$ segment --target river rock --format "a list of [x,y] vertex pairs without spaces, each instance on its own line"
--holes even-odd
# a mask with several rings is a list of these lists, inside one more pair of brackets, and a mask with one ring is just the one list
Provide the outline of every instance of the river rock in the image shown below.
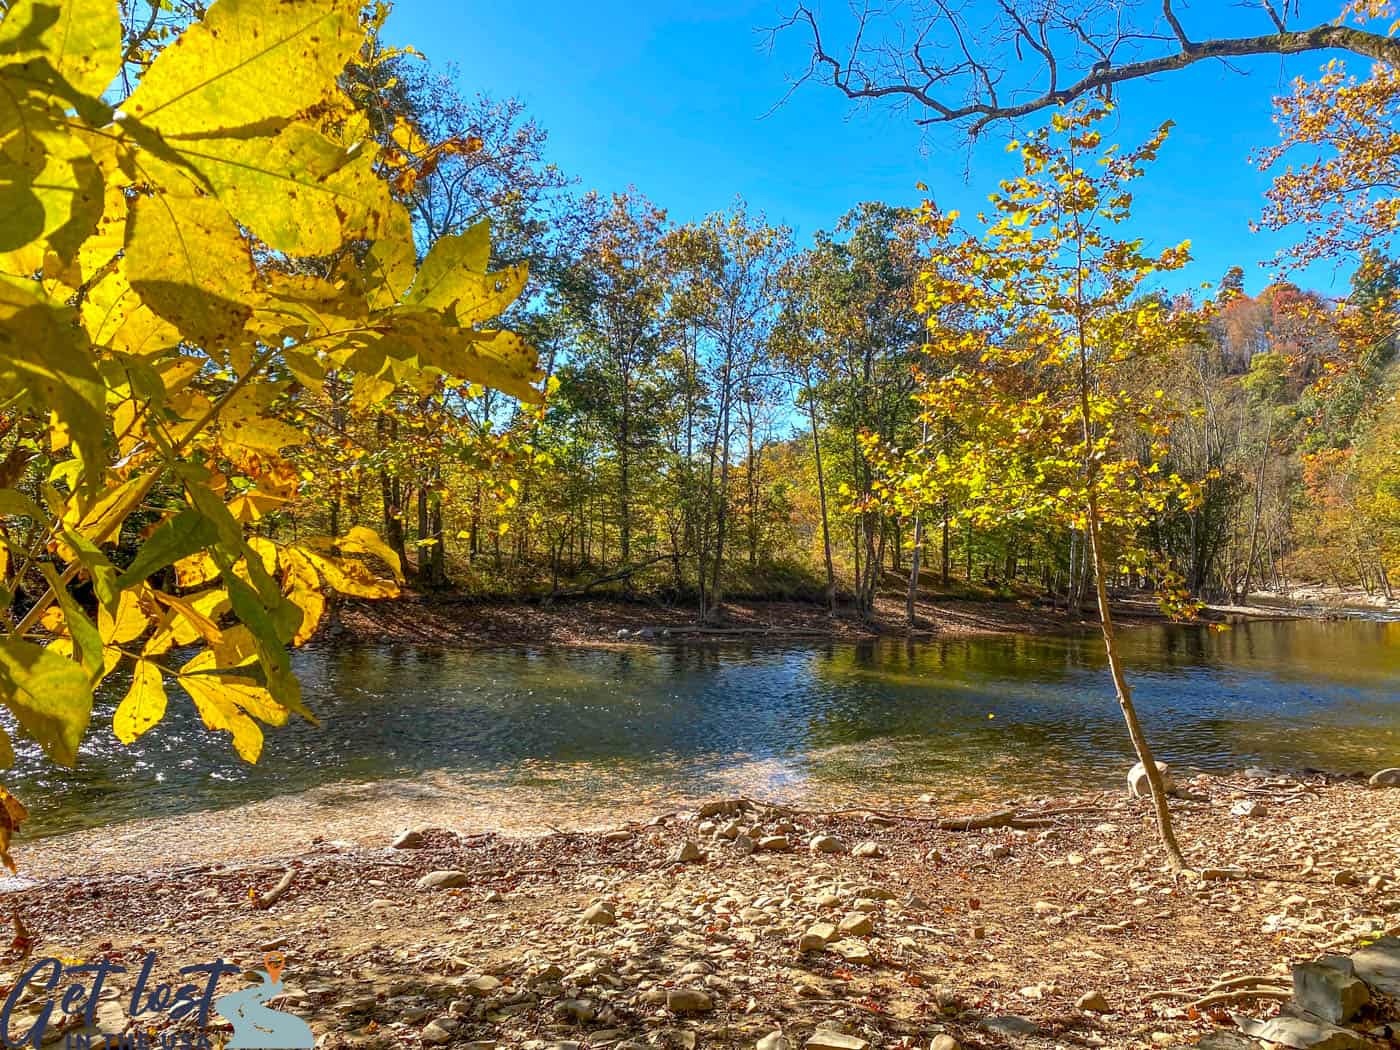
[[805,1047],[809,1050],[867,1050],[870,1046],[869,1041],[860,1037],[826,1029],[819,1029],[807,1040]]
[[702,860],[704,856],[698,844],[693,841],[687,840],[674,851],[670,859],[671,863],[687,863]]
[[1038,1024],[1020,1016],[1007,1014],[989,1017],[982,1020],[979,1025],[985,1030],[996,1034],[1007,1035],[1027,1035],[1032,1036],[1040,1034],[1042,1030]]
[[420,891],[429,891],[464,887],[470,884],[470,879],[466,872],[458,870],[438,870],[426,874],[417,880],[415,888]]
[[1326,956],[1316,961],[1294,965],[1292,969],[1294,1003],[1303,1010],[1325,1021],[1340,1024],[1347,1022],[1370,1002],[1370,993],[1366,984],[1357,977],[1352,959],[1340,956]]
[[424,841],[424,836],[420,831],[409,829],[400,830],[390,845],[392,849],[413,849],[422,848]]
[[615,907],[611,902],[603,901],[591,906],[582,913],[581,920],[584,924],[597,925],[612,925],[616,923]]
[[758,1039],[755,1045],[755,1050],[791,1050],[791,1044],[781,1031],[774,1031]]
[[873,923],[869,914],[862,912],[852,912],[842,919],[838,927],[838,932],[843,936],[866,936],[873,932]]
[[423,1028],[420,1034],[420,1038],[425,1045],[443,1045],[451,1041],[453,1034],[435,1020]]
[[564,999],[556,1003],[553,1008],[555,1015],[563,1019],[580,1023],[586,1023],[595,1019],[597,1012],[592,1001],[584,999]]
[[827,834],[820,834],[812,837],[808,844],[810,852],[814,854],[839,854],[846,852],[846,847],[843,841],[836,836]]
[[821,952],[835,937],[838,929],[832,924],[827,922],[820,922],[810,925],[799,939],[798,948],[801,953]]
[[1258,818],[1267,815],[1267,808],[1261,801],[1245,799],[1236,802],[1231,808],[1231,815],[1244,818]]
[[745,834],[739,834],[734,840],[734,844],[736,851],[742,855],[748,855],[753,853],[757,847],[753,839],[749,836]]
[[710,995],[701,989],[689,988],[668,989],[666,997],[666,1006],[669,1011],[676,1014],[701,1013],[711,1011],[714,1007],[713,1001]]
[[1105,997],[1100,992],[1092,991],[1079,997],[1076,1004],[1079,1009],[1087,1012],[1106,1013],[1111,1009]]
[[500,989],[502,983],[498,978],[488,975],[483,975],[466,982],[463,986],[464,990],[473,997],[482,998],[490,996]]
[[961,1044],[953,1037],[945,1033],[935,1036],[931,1042],[930,1046],[930,1050],[962,1050]]
[[1373,787],[1400,787],[1400,767],[1391,767],[1379,771],[1369,778],[1369,785]]
[[829,950],[838,955],[848,962],[860,965],[870,966],[874,964],[874,956],[869,947],[862,941],[851,939],[843,939],[830,945]]
[[1301,1050],[1361,1050],[1366,1046],[1364,1038],[1356,1032],[1320,1021],[1281,1015],[1265,1022],[1238,1015],[1232,1015],[1241,1031],[1253,1038]]
[[[1136,798],[1150,797],[1151,791],[1146,768],[1140,761],[1132,767],[1127,776],[1131,797]],[[1164,789],[1169,793],[1176,791],[1176,785],[1170,774],[1168,764],[1156,760],[1155,765],[1163,781]]]
[[1373,990],[1400,1000],[1400,937],[1386,936],[1352,953],[1350,957],[1356,975]]
[[758,840],[757,847],[760,851],[779,852],[786,852],[792,847],[787,834],[766,836]]
[[877,858],[883,856],[884,852],[881,846],[876,842],[867,840],[857,845],[852,851],[852,856],[863,858]]

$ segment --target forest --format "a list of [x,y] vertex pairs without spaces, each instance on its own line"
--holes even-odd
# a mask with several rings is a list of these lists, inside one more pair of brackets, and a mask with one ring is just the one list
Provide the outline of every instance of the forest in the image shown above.
[[[489,57],[528,59],[530,34],[574,13],[321,0],[0,0],[0,864],[13,941],[0,947],[0,1024],[6,1045],[374,1050],[401,1048],[883,1050],[1088,1046],[1380,1050],[1400,1022],[1400,624],[1395,591],[1400,563],[1400,6],[1392,0],[1270,0],[1190,9],[1180,0],[919,0],[825,11],[800,1],[751,31],[790,66],[769,118],[816,95],[962,148],[971,210],[919,182],[894,199],[833,178],[841,206],[804,233],[747,200],[737,171],[720,210],[572,172],[521,83],[473,84],[471,54],[427,55],[398,37],[397,9],[458,42],[496,16],[516,19]],[[1194,253],[1229,236],[1142,205],[1180,144],[1176,121],[1124,122],[1127,107],[1198,66],[1236,88],[1254,61],[1309,72],[1277,79],[1247,159],[1267,190],[1249,198],[1249,226],[1284,246],[1261,268],[1254,242],[1228,243],[1231,262],[1203,282]],[[648,60],[681,68],[726,13],[658,8],[566,26],[573,54],[643,80]],[[626,107],[580,73],[578,105]],[[1164,110],[1219,101],[1202,80]],[[988,141],[1005,151],[995,178],[973,160]],[[1210,185],[1228,202],[1242,183],[1222,165]]]
[[[804,599],[869,614],[877,594],[914,585],[1004,595],[1034,591],[1079,608],[1089,580],[1082,528],[1032,511],[988,515],[958,468],[966,437],[957,404],[934,408],[917,396],[938,378],[919,280],[935,239],[927,203],[859,201],[806,244],[737,199],[726,211],[678,224],[639,187],[587,193],[550,161],[548,136],[516,99],[464,95],[416,56],[398,56],[355,74],[392,80],[394,92],[374,94],[383,128],[410,126],[423,137],[410,163],[429,166],[402,189],[421,247],[489,220],[493,268],[528,268],[529,284],[502,318],[538,348],[548,396],[539,408],[473,384],[397,391],[372,405],[351,382],[306,383],[278,409],[310,438],[293,460],[309,477],[295,500],[255,509],[254,532],[275,539],[363,525],[379,530],[421,591],[452,587],[476,596],[536,598],[583,592],[648,593],[720,617],[725,595]],[[1395,470],[1393,303],[1398,271],[1378,239],[1350,262],[1335,248],[1351,290],[1340,298],[1293,284],[1284,258],[1274,282],[1247,295],[1237,267],[1206,288],[1172,293],[1147,281],[1132,299],[1189,322],[1190,332],[1155,350],[1151,365],[1126,371],[1127,395],[1157,399],[1164,427],[1152,456],[1185,492],[1122,531],[1119,584],[1140,589],[1178,588],[1195,600],[1243,602],[1248,593],[1321,585],[1388,598],[1400,537]],[[1301,87],[1284,146],[1261,142],[1257,163],[1281,170],[1286,146],[1338,143],[1345,129],[1303,123],[1316,93],[1344,86]],[[1283,181],[1260,223],[1342,223],[1347,200],[1312,203]],[[921,485],[898,493],[870,442],[923,458]],[[468,134],[470,150],[443,147]]]

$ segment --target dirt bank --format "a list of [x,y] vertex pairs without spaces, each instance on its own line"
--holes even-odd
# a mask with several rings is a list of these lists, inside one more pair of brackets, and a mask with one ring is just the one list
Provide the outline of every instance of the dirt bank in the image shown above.
[[[305,1016],[324,1047],[471,1046],[473,1050],[560,1047],[744,1047],[777,1030],[799,1048],[823,1025],[875,1050],[920,1047],[945,1032],[965,1047],[1186,1046],[1229,1021],[1223,1008],[1193,1005],[1217,982],[1242,975],[1283,976],[1287,964],[1400,928],[1400,791],[1353,784],[1242,777],[1196,779],[1173,806],[1190,862],[1201,868],[1231,869],[1178,878],[1161,868],[1147,806],[1120,796],[1021,800],[996,828],[951,831],[948,812],[932,802],[889,815],[863,810],[823,813],[737,806],[703,819],[692,810],[598,832],[519,838],[422,828],[413,848],[392,848],[393,824],[369,824],[333,841],[268,804],[236,821],[251,840],[261,824],[272,846],[260,854],[240,842],[225,862],[190,863],[189,854],[221,827],[198,816],[83,833],[23,847],[20,862],[40,883],[6,896],[30,929],[35,954],[137,963],[155,950],[160,973],[219,957],[254,967],[267,949],[286,953],[285,993],[272,1004]],[[829,945],[800,952],[798,939],[824,921],[843,928]],[[1229,1004],[1261,1017],[1278,1005],[1267,998]],[[1363,1021],[1378,1030],[1392,1004],[1378,1000]],[[284,882],[286,891],[265,909],[259,897]],[[832,853],[812,852],[816,836],[832,836]],[[789,849],[746,849],[781,836]],[[1075,1005],[1090,991],[1103,996],[1093,1010]]]
[[[791,601],[735,601],[726,603],[724,621],[711,627],[698,627],[693,609],[642,599],[630,601],[612,597],[577,599],[549,604],[474,600],[409,592],[394,601],[350,601],[341,608],[339,628],[324,634],[337,642],[421,644],[456,647],[504,644],[596,645],[668,640],[694,642],[802,639],[853,641],[888,635],[910,637],[903,599],[881,598],[870,620],[845,611],[833,618],[821,605]],[[917,603],[915,637],[946,637],[1010,633],[1049,634],[1098,629],[1097,619],[1074,616],[1029,599],[997,601],[931,597]],[[1164,622],[1164,618],[1153,601],[1142,599],[1118,602],[1114,618],[1125,627]],[[1277,609],[1206,609],[1203,620],[1219,623],[1248,618],[1285,618],[1291,614]]]

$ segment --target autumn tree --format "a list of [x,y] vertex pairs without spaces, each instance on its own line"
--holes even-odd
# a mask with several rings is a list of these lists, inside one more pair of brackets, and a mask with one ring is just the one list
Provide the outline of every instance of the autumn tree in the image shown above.
[[1055,114],[1052,126],[1019,143],[1024,174],[1001,184],[980,235],[959,233],[956,214],[926,205],[924,219],[936,240],[921,281],[922,305],[929,315],[928,359],[917,395],[926,418],[957,418],[962,432],[955,463],[943,449],[921,445],[890,449],[880,491],[894,508],[920,502],[928,474],[954,472],[967,480],[960,516],[982,522],[1026,521],[1042,528],[1070,526],[1085,533],[1111,680],[1137,756],[1147,771],[1160,835],[1172,866],[1181,867],[1164,786],[1135,708],[1118,647],[1108,589],[1110,568],[1142,559],[1136,532],[1174,500],[1192,498],[1182,481],[1161,471],[1165,412],[1160,392],[1136,393],[1130,376],[1154,356],[1197,337],[1197,323],[1143,292],[1153,275],[1180,269],[1189,260],[1186,243],[1149,253],[1142,241],[1119,233],[1130,219],[1131,187],[1166,139],[1167,127],[1134,151],[1104,148],[1095,124],[1102,110],[1078,110]]
[[[525,400],[538,400],[536,355],[518,335],[480,326],[510,300],[489,267],[486,230],[440,240],[418,266],[409,218],[378,169],[381,151],[337,78],[367,38],[358,5],[334,0],[220,2],[154,54],[118,105],[104,100],[128,64],[119,9],[112,0],[16,1],[0,21],[0,157],[0,436],[5,466],[1,483],[0,701],[53,761],[71,765],[90,720],[94,688],[119,669],[130,669],[132,682],[115,715],[115,735],[129,743],[162,720],[170,682],[187,692],[209,728],[229,732],[240,757],[258,759],[265,725],[312,715],[303,702],[285,647],[309,639],[324,609],[323,589],[365,597],[393,595],[399,559],[368,528],[277,543],[249,534],[245,524],[297,496],[303,477],[287,453],[309,439],[292,399],[337,377],[370,404],[398,384],[487,383]],[[364,245],[363,263],[315,276],[290,260],[333,256],[349,242]],[[6,795],[0,854],[24,809]]]
[[[769,225],[761,215],[751,216],[741,202],[731,210],[679,228],[667,239],[667,253],[676,276],[671,307],[675,322],[688,328],[700,342],[712,415],[704,456],[704,484],[700,494],[698,521],[694,529],[702,618],[718,617],[723,597],[724,568],[731,523],[731,476],[737,427],[744,420],[756,422],[759,405],[773,378],[766,354],[770,335],[777,318],[783,266],[790,244],[790,230]],[[746,431],[749,449],[753,448],[753,430]]]

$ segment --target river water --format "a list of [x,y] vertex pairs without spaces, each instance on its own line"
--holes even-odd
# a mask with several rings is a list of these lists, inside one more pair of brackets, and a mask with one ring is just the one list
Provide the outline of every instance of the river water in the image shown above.
[[[1117,787],[1132,759],[1096,633],[1061,637],[987,636],[912,644],[893,639],[855,645],[448,651],[395,647],[309,650],[293,657],[308,700],[323,724],[269,729],[262,759],[255,768],[238,762],[224,736],[205,730],[187,697],[173,690],[167,719],[133,747],[122,747],[111,734],[110,717],[122,684],[100,705],[76,770],[51,770],[26,746],[5,782],[31,806],[33,831],[48,834],[130,819],[215,809],[334,785],[421,782],[469,791],[478,802],[550,799],[568,811],[594,815],[644,802],[742,792],[792,800],[873,797],[894,800],[928,792],[950,801]],[[1252,766],[1349,772],[1400,764],[1400,622],[1251,622],[1220,633],[1185,625],[1124,630],[1123,647],[1144,723],[1161,756],[1181,770],[1223,771]]]

